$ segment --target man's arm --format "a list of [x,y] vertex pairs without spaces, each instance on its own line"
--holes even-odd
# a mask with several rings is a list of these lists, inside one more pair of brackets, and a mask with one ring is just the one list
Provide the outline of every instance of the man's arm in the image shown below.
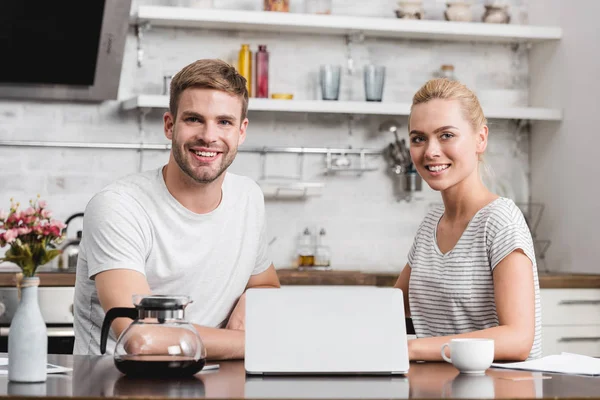
[[260,287],[269,288],[280,288],[280,282],[277,275],[276,270],[272,263],[265,271],[259,274],[251,276],[245,289],[252,288],[256,288]]
[[[138,271],[125,269],[115,269],[98,273],[95,277],[95,282],[99,300],[102,307],[105,313],[111,308],[120,307],[133,307],[133,295],[140,294],[140,295],[151,294],[151,291],[144,275]],[[116,318],[110,327],[117,338],[122,332],[131,324],[132,320],[125,318]]]
[[[253,288],[280,288],[280,284],[274,265],[272,264],[263,272],[252,276],[249,280],[246,289]],[[246,294],[244,292],[238,301],[229,318],[226,328],[241,331],[245,330],[245,300]]]
[[[132,296],[136,294],[151,294],[150,288],[144,275],[134,270],[119,269],[101,272],[96,275],[95,281],[100,303],[105,312],[111,308],[118,307],[133,307]],[[235,359],[244,357],[244,332],[240,331],[205,327],[194,325],[198,332],[207,350],[207,359]],[[124,318],[117,318],[112,325],[112,330],[117,337],[131,324],[131,320]]]

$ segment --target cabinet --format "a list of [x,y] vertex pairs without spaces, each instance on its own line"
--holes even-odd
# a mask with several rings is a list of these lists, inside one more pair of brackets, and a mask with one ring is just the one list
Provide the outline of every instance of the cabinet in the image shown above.
[[559,354],[563,352],[571,352],[596,357],[600,357],[600,289],[541,289],[541,296],[543,349],[543,355]]

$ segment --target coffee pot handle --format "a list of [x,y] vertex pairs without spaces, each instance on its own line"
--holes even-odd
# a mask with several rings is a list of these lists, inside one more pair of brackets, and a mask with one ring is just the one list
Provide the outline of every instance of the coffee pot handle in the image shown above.
[[136,308],[126,307],[116,307],[108,310],[105,316],[102,327],[101,332],[101,339],[100,348],[101,354],[105,354],[106,350],[107,341],[111,325],[114,319],[123,317],[128,318],[134,320],[138,318],[138,311]]

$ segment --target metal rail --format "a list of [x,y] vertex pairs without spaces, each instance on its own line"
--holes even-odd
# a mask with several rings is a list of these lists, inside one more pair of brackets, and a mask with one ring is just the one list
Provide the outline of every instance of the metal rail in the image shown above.
[[[82,148],[105,149],[142,150],[171,150],[171,144],[128,143],[72,142],[34,141],[4,140],[0,140],[0,146],[9,147],[28,147],[51,148]],[[285,153],[308,154],[347,154],[370,155],[383,155],[382,150],[372,149],[347,149],[343,148],[307,147],[240,147],[237,152],[262,153]]]

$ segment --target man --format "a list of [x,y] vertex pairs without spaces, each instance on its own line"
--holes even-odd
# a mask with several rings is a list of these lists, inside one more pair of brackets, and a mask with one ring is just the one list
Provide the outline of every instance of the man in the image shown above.
[[[106,310],[116,307],[133,307],[132,296],[138,294],[189,295],[193,301],[186,309],[186,319],[194,324],[207,349],[207,357],[214,359],[244,358],[244,290],[251,287],[280,287],[274,266],[268,260],[263,196],[258,186],[251,179],[225,172],[236,156],[238,146],[246,139],[248,94],[245,80],[231,65],[219,60],[199,60],[187,66],[174,76],[171,84],[169,111],[164,114],[164,131],[172,146],[168,163],[159,169],[125,177],[110,185],[92,198],[85,210],[83,235],[80,248],[75,289],[75,354],[99,354],[100,331]],[[106,352],[114,352],[115,340],[132,321],[120,317],[113,324]]]

